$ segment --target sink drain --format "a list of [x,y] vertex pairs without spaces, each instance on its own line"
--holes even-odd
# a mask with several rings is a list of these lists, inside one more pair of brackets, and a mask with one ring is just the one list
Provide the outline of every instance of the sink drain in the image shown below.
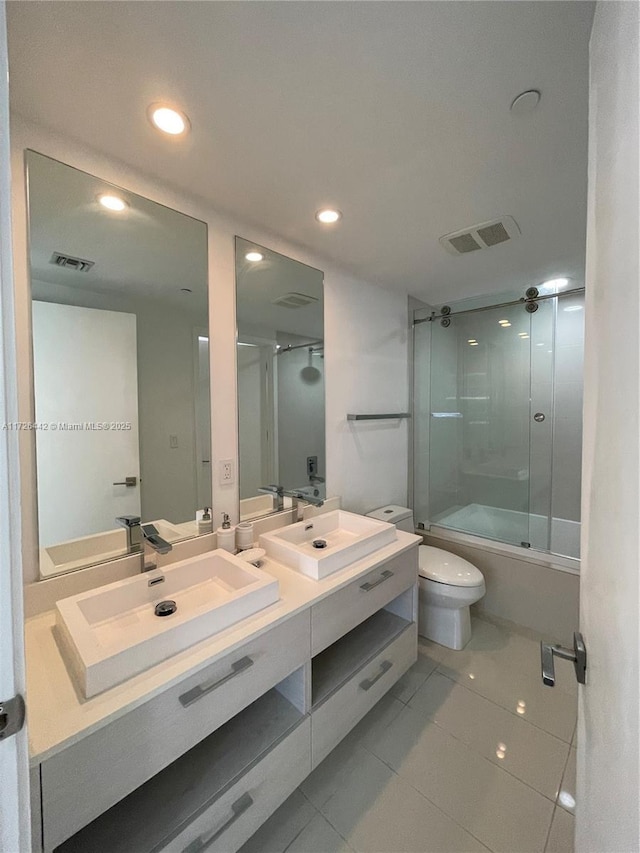
[[322,539],[315,539],[317,540],[313,540],[312,545],[315,549],[322,549],[327,548],[327,544],[326,540]]
[[171,600],[165,600],[158,603],[155,607],[154,612],[156,616],[160,617],[164,617],[175,613],[177,609],[177,605],[175,601]]

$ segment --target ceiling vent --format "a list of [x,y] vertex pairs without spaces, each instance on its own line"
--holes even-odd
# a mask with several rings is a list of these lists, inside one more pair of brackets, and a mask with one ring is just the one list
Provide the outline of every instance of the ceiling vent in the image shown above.
[[309,295],[296,292],[291,292],[275,298],[272,303],[273,304],[280,305],[284,307],[296,309],[318,302],[318,298]]
[[57,266],[80,272],[88,272],[95,264],[95,262],[88,260],[67,255],[58,252],[54,252],[51,258],[50,263]]
[[511,216],[505,216],[499,219],[482,223],[451,233],[439,238],[440,244],[450,253],[456,255],[466,254],[481,249],[485,249],[519,237],[521,233],[518,225]]

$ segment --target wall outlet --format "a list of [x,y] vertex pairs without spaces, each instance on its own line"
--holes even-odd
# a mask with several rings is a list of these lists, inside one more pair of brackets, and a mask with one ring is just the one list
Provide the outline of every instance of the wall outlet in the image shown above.
[[221,460],[219,464],[219,483],[222,485],[228,485],[233,484],[235,479],[234,462],[233,460]]
[[178,436],[174,434],[170,434],[169,437],[169,445],[171,449],[175,449],[178,448]]

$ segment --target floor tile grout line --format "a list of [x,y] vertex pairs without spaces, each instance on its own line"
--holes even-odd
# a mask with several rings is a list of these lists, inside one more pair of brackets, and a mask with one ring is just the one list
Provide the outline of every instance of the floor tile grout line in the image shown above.
[[559,800],[560,795],[562,791],[563,785],[569,762],[571,759],[571,746],[570,748],[565,763],[560,781],[555,803],[557,807],[562,808],[564,811],[573,816],[575,816],[575,812],[571,812],[562,805]]
[[297,789],[302,795],[305,800],[311,805],[314,810],[314,813],[310,815],[309,820],[304,823],[304,824],[296,834],[293,839],[289,842],[283,850],[282,853],[286,853],[294,842],[297,840],[304,830],[308,827],[311,822],[320,812],[311,801],[307,798],[302,789],[298,787]]
[[[465,827],[457,820],[413,785],[410,780],[401,775],[383,759],[363,744],[362,748],[371,754],[375,759],[379,761],[399,779],[408,786],[431,805],[440,813],[474,839],[482,846],[491,853],[495,853],[488,845],[472,833],[469,829]],[[332,794],[330,798],[323,804],[326,806],[335,794]],[[331,822],[327,816],[323,814],[331,824]]]
[[557,809],[557,806],[555,806],[552,814],[552,818],[547,834],[543,850],[546,853],[551,835],[551,832]]
[[[556,806],[559,791],[552,797],[537,789],[531,784],[502,765],[497,764],[473,746],[451,732],[430,716],[424,718],[438,727],[441,731],[448,735],[495,768],[502,771],[507,775],[521,783]],[[568,743],[525,720],[520,720],[560,742],[559,743],[564,748],[568,747]],[[559,783],[561,786],[566,770],[567,763],[570,757],[571,749],[570,746],[566,758],[563,764]],[[487,699],[474,691],[468,690],[475,696],[485,699],[497,708],[509,712],[504,707]],[[401,711],[380,731],[381,735],[394,723],[402,712]],[[386,764],[384,760],[363,743],[359,742],[361,746]],[[414,713],[419,714],[418,710],[407,703],[402,703],[402,700],[398,700]],[[452,679],[448,679],[454,684],[467,690],[469,689]],[[518,715],[512,714],[516,719],[520,719]],[[427,682],[433,673],[424,682],[422,686]]]
[[488,697],[464,683],[456,680],[438,668],[438,673],[451,681],[455,684],[484,699],[497,707],[501,708],[509,713],[517,719],[521,719],[539,730],[557,739],[566,745],[571,746],[571,742],[566,740],[558,735],[551,732],[530,720],[526,720],[511,709]]
[[493,767],[521,783],[550,802],[554,805],[556,804],[556,799],[550,797],[540,791],[525,780],[521,779],[520,777],[506,769],[506,767],[497,764],[470,745],[443,727],[435,719],[430,721],[443,732],[448,735],[468,749],[476,755],[481,758]]
[[[452,684],[487,702],[497,708],[508,713],[516,719],[526,724],[531,726],[545,735],[556,740],[564,747],[569,747],[569,751],[573,748],[567,741],[555,734],[546,730],[520,715],[514,713],[509,709],[478,692],[470,688],[465,684],[457,681],[444,673],[438,671],[438,674],[452,682]],[[410,700],[405,704],[417,713],[420,713],[416,707],[409,704]]]

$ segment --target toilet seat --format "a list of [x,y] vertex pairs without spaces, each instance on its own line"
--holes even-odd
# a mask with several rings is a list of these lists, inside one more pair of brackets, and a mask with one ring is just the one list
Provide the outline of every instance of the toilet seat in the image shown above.
[[419,573],[420,577],[436,583],[457,587],[477,587],[484,586],[484,577],[478,568],[459,556],[436,547],[421,545],[419,549]]

